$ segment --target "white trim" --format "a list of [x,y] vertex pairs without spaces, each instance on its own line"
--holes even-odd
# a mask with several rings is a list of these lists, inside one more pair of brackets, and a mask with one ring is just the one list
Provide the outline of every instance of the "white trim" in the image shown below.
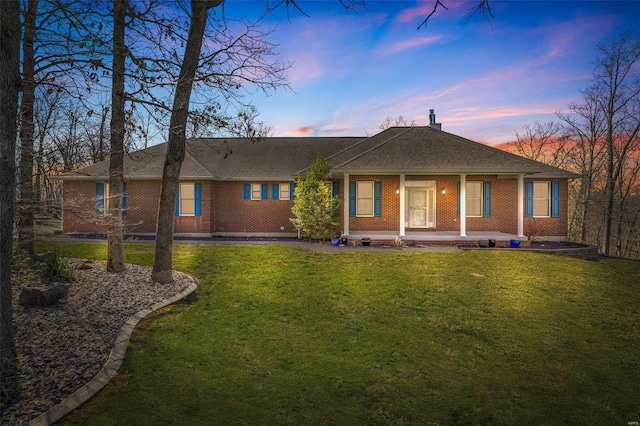
[[460,237],[466,237],[466,174],[460,174],[460,192],[459,196],[460,200]]
[[[426,188],[435,187],[436,185],[436,181],[434,180],[409,180],[405,182],[405,187],[422,187]],[[399,175],[403,177],[406,175]]]

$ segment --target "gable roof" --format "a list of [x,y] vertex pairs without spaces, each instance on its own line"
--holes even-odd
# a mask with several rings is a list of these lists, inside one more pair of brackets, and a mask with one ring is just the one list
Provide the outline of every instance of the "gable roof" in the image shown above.
[[[501,174],[505,175],[523,173],[543,178],[575,178],[577,175],[430,127],[393,127],[370,137],[272,137],[260,142],[253,143],[243,138],[205,138],[188,140],[185,158],[180,173],[181,179],[236,181],[264,180],[269,181],[290,181],[294,176],[304,174],[319,152],[332,166],[332,172],[337,175],[345,173],[396,173],[449,174],[456,173],[479,174]],[[124,174],[126,179],[140,180],[147,179],[161,179],[166,143],[125,155]],[[108,179],[108,161],[104,161],[61,176],[62,180]]]

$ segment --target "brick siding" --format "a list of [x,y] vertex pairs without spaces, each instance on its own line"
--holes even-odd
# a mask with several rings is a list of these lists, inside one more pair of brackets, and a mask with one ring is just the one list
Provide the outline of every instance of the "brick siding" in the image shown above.
[[[296,231],[290,221],[293,200],[274,200],[272,194],[272,182],[224,182],[202,181],[202,216],[180,216],[175,218],[174,229],[175,234],[208,235],[293,235]],[[490,181],[492,185],[492,213],[490,217],[467,217],[467,231],[494,231],[515,234],[517,230],[517,179],[499,179],[495,176],[484,176],[468,175],[466,181]],[[64,219],[63,228],[65,233],[105,233],[104,219],[96,213],[96,187],[93,181],[70,181],[64,181]],[[127,181],[127,211],[125,217],[125,233],[136,234],[154,234],[160,188],[160,181]],[[396,194],[400,181],[398,175],[350,175],[350,181],[380,181],[382,185],[382,215],[378,217],[350,217],[350,231],[400,231],[400,196]],[[459,230],[459,218],[457,214],[457,186],[460,176],[423,175],[419,176],[407,176],[406,180],[432,180],[436,182],[436,209],[435,228],[413,230],[422,232]],[[560,180],[561,213],[559,218],[524,218],[525,234],[535,236],[565,236],[567,232],[568,185],[566,180]],[[243,183],[268,183],[268,200],[244,200]],[[344,196],[344,184],[340,188],[340,196]],[[440,194],[444,186],[446,194]]]

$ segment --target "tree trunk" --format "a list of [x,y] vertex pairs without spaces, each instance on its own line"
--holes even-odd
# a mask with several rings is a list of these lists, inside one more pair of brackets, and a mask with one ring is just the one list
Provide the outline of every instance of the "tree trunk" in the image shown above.
[[125,15],[129,0],[116,0],[114,4],[113,67],[112,74],[112,110],[110,126],[111,140],[109,170],[109,196],[107,206],[108,219],[107,224],[107,241],[108,245],[107,262],[107,272],[120,272],[124,270],[122,202],[123,180],[125,100],[124,95],[125,86],[124,82],[126,49],[124,44],[125,34]]
[[15,366],[16,354],[14,342],[14,330],[12,318],[11,278],[13,222],[14,214],[15,166],[15,154],[17,133],[18,105],[18,99],[20,84],[20,40],[21,36],[20,19],[20,2],[16,0],[2,0],[0,4],[0,59],[0,91],[2,98],[0,105],[0,361],[4,365],[0,370],[2,376],[0,380],[4,385],[7,375],[11,374]]
[[34,164],[33,155],[35,84],[34,73],[35,62],[34,57],[34,43],[36,27],[35,23],[38,5],[38,0],[29,0],[24,23],[22,87],[20,140],[20,182],[19,186],[20,192],[18,231],[19,246],[31,255],[35,255],[34,240],[34,210],[35,204],[33,186],[33,174]]
[[198,65],[204,32],[207,20],[208,9],[221,4],[223,0],[208,1],[198,0],[191,0],[191,18],[188,36],[180,72],[176,88],[170,121],[170,127],[165,158],[158,211],[154,260],[152,275],[152,280],[161,283],[169,283],[173,281],[172,272],[172,250],[176,196],[181,166],[185,156],[186,144],[186,135],[185,131],[188,117],[190,98],[195,74]]

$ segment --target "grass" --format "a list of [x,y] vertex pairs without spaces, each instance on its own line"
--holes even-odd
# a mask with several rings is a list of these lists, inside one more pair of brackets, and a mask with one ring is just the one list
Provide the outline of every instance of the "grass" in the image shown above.
[[[118,378],[90,403],[66,419],[63,424],[102,425],[129,424],[357,424],[380,425],[475,424],[623,424],[640,419],[640,262],[611,259],[593,262],[518,251],[477,251],[434,253],[318,253],[277,246],[176,245],[174,252],[174,267],[198,277],[202,283],[195,303],[177,305],[143,322],[133,340]],[[55,248],[61,255],[104,259],[105,244],[57,244]],[[147,244],[126,245],[127,263],[152,264],[152,246]]]

